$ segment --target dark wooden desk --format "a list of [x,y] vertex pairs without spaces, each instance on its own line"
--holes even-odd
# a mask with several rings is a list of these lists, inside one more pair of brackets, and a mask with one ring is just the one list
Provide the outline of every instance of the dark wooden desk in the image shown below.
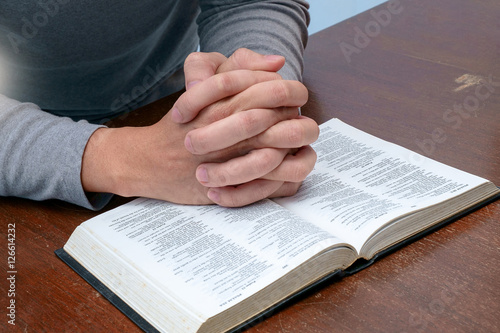
[[[302,110],[320,122],[337,117],[363,130],[500,184],[500,2],[496,0],[409,0],[401,2],[401,10],[377,29],[377,22],[369,11],[311,36],[306,55],[305,82],[310,90],[310,103]],[[500,201],[485,207],[392,254],[353,276],[328,283],[254,327],[249,332],[500,332]],[[63,245],[76,226],[96,213],[56,201],[36,202],[12,198],[0,198],[0,216],[3,244],[0,248],[0,257],[3,274],[0,284],[0,332],[139,332],[138,328],[55,256],[53,251]],[[15,224],[16,240],[16,327],[8,325],[7,236],[9,223]],[[341,42],[357,48],[348,61],[341,49]],[[366,28],[371,36],[368,45],[355,35]],[[387,4],[382,4],[375,11],[387,10]],[[111,206],[124,202],[117,198]],[[163,111],[149,108],[155,114]]]

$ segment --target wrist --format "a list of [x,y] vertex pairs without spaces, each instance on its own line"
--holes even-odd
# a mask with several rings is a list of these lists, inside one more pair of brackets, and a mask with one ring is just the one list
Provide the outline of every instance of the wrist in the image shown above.
[[91,135],[84,151],[82,161],[81,178],[82,186],[85,192],[110,193],[127,196],[126,190],[120,186],[125,183],[120,180],[126,171],[126,164],[122,163],[122,158],[126,152],[122,149],[126,146],[126,142],[119,142],[128,136],[122,134],[127,128],[100,128]]
[[[184,179],[177,174],[188,169],[182,162],[191,155],[183,147],[181,139],[185,134],[163,126],[165,122],[161,122],[152,126],[140,127],[105,128],[98,129],[90,138],[83,155],[81,176],[83,189],[87,192],[111,193],[126,197],[141,196],[171,200],[175,200],[175,182]],[[175,149],[171,144],[172,140],[179,143],[179,149]],[[192,172],[194,176],[194,165]]]

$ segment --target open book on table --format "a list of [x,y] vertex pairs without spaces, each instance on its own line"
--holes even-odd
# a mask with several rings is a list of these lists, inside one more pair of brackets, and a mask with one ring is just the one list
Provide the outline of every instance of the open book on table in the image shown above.
[[81,224],[57,254],[146,331],[179,332],[219,332],[237,329],[314,284],[332,275],[351,273],[369,264],[377,257],[449,220],[498,198],[500,191],[494,184],[486,180],[442,164],[358,130],[336,119],[332,119],[321,126],[320,138],[313,146],[319,156],[314,170],[293,197],[262,201],[242,208],[224,208],[217,206],[188,206],[141,198],[102,214]]

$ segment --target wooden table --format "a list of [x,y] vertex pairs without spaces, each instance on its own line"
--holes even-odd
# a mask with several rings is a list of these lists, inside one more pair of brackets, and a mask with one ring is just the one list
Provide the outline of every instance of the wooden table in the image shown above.
[[[496,0],[406,0],[389,8],[387,3],[375,8],[375,12],[392,9],[391,17],[380,15],[378,20],[368,11],[312,36],[306,54],[305,84],[310,88],[310,101],[303,111],[321,123],[333,116],[370,133],[429,156],[437,160],[491,180],[500,186],[500,2]],[[350,277],[329,282],[252,328],[247,332],[500,332],[500,202],[497,201],[384,258],[368,268]],[[97,213],[57,201],[37,202],[13,198],[0,198],[0,216],[3,245],[0,250],[3,274],[0,284],[0,332],[139,332],[138,328],[54,255],[54,250],[62,246],[76,226]],[[15,284],[16,326],[7,324],[9,298],[7,239],[9,224],[15,224],[16,263]],[[150,107],[146,110],[158,116],[168,108],[171,97],[164,108]],[[124,200],[116,197],[110,207],[120,204]]]

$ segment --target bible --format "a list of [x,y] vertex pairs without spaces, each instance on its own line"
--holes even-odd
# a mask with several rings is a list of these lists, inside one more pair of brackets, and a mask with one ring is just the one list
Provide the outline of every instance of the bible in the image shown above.
[[276,308],[311,287],[331,277],[352,274],[384,255],[428,232],[498,198],[500,191],[492,182],[443,164],[358,130],[337,119],[333,119],[320,126],[320,138],[312,145],[319,156],[315,167],[294,196],[262,201],[240,208],[226,208],[214,205],[200,206],[179,205],[152,199],[139,198],[95,217],[78,226],[62,249],[56,251],[57,255],[82,276],[146,332],[214,332],[237,331],[270,314]]

